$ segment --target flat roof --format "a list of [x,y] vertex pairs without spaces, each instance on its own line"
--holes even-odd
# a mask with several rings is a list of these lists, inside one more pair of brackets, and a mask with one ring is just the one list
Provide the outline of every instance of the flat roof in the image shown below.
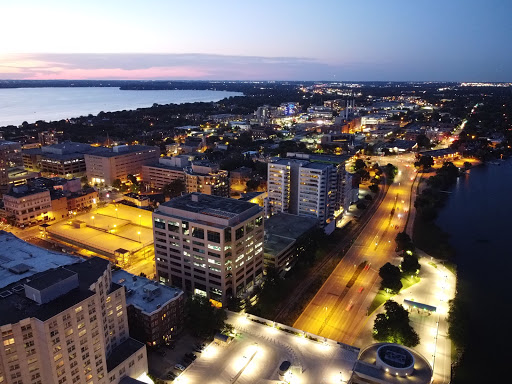
[[220,215],[222,212],[230,214],[238,215],[258,205],[251,203],[234,199],[194,192],[175,198],[160,205],[163,206],[173,208],[195,213],[202,213],[207,214],[213,210],[218,210]]
[[428,156],[435,157],[458,153],[458,151],[451,148],[444,148],[442,149],[432,150],[420,152],[419,155],[424,156]]
[[132,338],[128,338],[112,350],[111,354],[110,354],[106,360],[107,368],[107,372],[110,372],[114,369],[121,363],[140,350],[146,346],[142,343]]
[[50,270],[51,271],[44,272],[36,278],[24,284],[35,289],[39,290],[43,290],[53,285],[58,282],[66,279],[76,274],[77,273],[61,268]]
[[289,247],[301,236],[313,228],[318,224],[317,218],[299,216],[285,213],[279,213],[272,216],[264,222],[265,237],[264,248],[264,252],[274,255],[277,255]]
[[[4,231],[0,231],[0,288],[4,287],[23,278],[54,268],[64,265],[75,263],[81,259],[78,257],[47,250],[23,241],[12,234]],[[24,268],[15,268],[22,264]],[[22,273],[18,272],[25,271]]]
[[[127,305],[133,305],[145,313],[150,314],[158,310],[170,302],[180,297],[183,293],[182,289],[161,284],[143,277],[134,275],[124,270],[120,269],[112,272],[112,282],[125,287],[126,291],[126,301]],[[159,288],[159,296],[152,296],[153,300],[149,301],[146,299],[147,295],[145,290],[154,290],[155,288]]]
[[[89,289],[91,285],[98,280],[108,267],[108,261],[96,257],[83,261],[80,260],[74,264],[62,266],[55,269],[50,269],[35,275],[24,277],[0,289],[0,314],[0,326],[15,323],[26,318],[35,317],[43,322],[83,301],[95,293]],[[44,288],[44,287],[51,283],[51,279],[57,275],[61,277],[65,275],[69,276],[75,273],[78,274],[79,285],[65,294],[47,303],[41,305],[25,296],[24,284],[35,284]],[[41,284],[37,281],[40,280]]]
[[143,145],[131,145],[127,146],[123,146],[120,151],[114,151],[113,148],[109,148],[103,147],[93,148],[93,150],[85,154],[87,155],[102,157],[113,157],[120,156],[128,154],[139,151],[158,150],[158,147],[149,146]]

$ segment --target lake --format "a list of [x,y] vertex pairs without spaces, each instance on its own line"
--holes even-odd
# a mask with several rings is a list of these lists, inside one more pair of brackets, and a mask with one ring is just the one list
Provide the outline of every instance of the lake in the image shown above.
[[468,319],[469,323],[470,338],[465,356],[455,378],[455,383],[482,382],[490,382],[493,375],[503,373],[498,362],[503,363],[508,353],[504,352],[511,348],[509,303],[511,303],[509,292],[511,288],[512,255],[511,248],[512,233],[510,223],[512,215],[512,204],[508,194],[512,189],[512,159],[471,169],[470,174],[459,179],[445,206],[440,213],[437,223],[443,230],[451,234],[451,243],[456,250],[458,275],[465,298],[469,303],[470,315]]
[[242,96],[243,93],[222,91],[200,90],[121,90],[115,87],[63,87],[61,88],[26,88],[0,89],[0,126],[11,125],[19,125],[24,121],[32,123],[38,120],[51,121],[74,117],[85,116],[91,114],[96,115],[101,111],[108,112],[134,109],[151,106],[155,103],[159,104],[205,102],[218,101],[229,96]]

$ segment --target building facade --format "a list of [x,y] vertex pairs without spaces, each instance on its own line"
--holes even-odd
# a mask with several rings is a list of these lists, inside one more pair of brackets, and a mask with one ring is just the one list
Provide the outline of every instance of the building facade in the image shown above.
[[319,155],[295,153],[288,153],[287,158],[276,159],[268,164],[268,180],[267,184],[269,209],[272,214],[283,212],[310,217],[316,217],[319,221],[321,227],[328,233],[332,233],[335,227],[335,223],[348,208],[348,203],[352,194],[347,196],[348,191],[352,189],[352,181],[350,175],[346,170],[346,163],[349,157],[343,156]]
[[20,143],[2,140],[0,142],[0,185],[7,185],[9,182],[9,169],[23,166],[21,147]]
[[129,337],[125,293],[124,287],[112,283],[109,261],[99,258],[92,258],[38,273],[27,278],[20,273],[17,281],[3,287],[0,293],[0,307],[3,314],[0,319],[3,347],[0,351],[0,382],[11,384],[49,384],[80,383],[117,384],[125,377],[137,378],[146,374],[148,370],[145,345]]
[[225,305],[230,297],[241,297],[248,293],[254,286],[260,284],[263,274],[263,213],[261,207],[255,204],[222,197],[197,193],[192,193],[178,197],[160,205],[153,215],[153,223],[156,266],[158,281],[179,287],[188,292],[205,296]]
[[88,180],[94,184],[112,185],[113,181],[117,179],[121,180],[122,182],[127,181],[127,175],[139,175],[142,170],[142,166],[147,164],[156,163],[160,154],[159,148],[155,147],[140,145],[134,145],[130,146],[126,145],[124,146],[116,146],[112,148],[100,148],[90,153],[85,154],[85,158]]
[[158,346],[168,343],[180,333],[183,328],[184,312],[184,292],[176,287],[172,287],[155,282],[143,277],[133,275],[123,270],[117,270],[112,273],[112,281],[125,287],[130,336],[144,343],[149,346]]
[[207,161],[200,161],[196,162],[193,162],[191,167],[185,168],[186,188],[187,193],[197,192],[212,195],[226,197],[230,197],[229,176],[228,171],[220,170],[218,164],[213,164]]
[[49,190],[45,189],[29,188],[31,187],[25,186],[13,187],[11,191],[3,196],[4,208],[8,217],[11,217],[15,226],[22,227],[45,222],[51,219],[52,204]]
[[183,180],[185,183],[185,175],[184,168],[190,165],[189,156],[176,156],[169,158],[160,158],[156,164],[142,165],[142,179],[145,183],[149,184],[151,188],[162,189],[167,184],[179,179]]

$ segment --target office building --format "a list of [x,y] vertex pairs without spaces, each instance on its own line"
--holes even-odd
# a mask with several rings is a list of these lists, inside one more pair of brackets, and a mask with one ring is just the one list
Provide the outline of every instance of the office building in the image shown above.
[[113,181],[117,179],[123,182],[127,181],[127,175],[140,175],[143,165],[156,163],[160,154],[159,148],[155,147],[140,145],[122,145],[111,148],[98,148],[92,152],[85,154],[85,158],[88,180],[94,184],[112,185]]
[[153,224],[156,267],[158,281],[179,287],[190,293],[203,295],[225,305],[228,299],[235,296],[242,297],[261,281],[263,273],[263,211],[257,204],[216,196],[197,193],[191,193],[173,199],[160,205],[153,214],[154,226]]
[[19,168],[23,166],[23,162],[21,154],[21,147],[20,143],[2,140],[0,143],[0,186],[7,186],[10,181],[9,172],[14,168]]
[[99,258],[83,260],[53,253],[36,247],[30,249],[32,257],[28,257],[24,249],[17,249],[15,245],[22,241],[13,236],[0,234],[0,241],[10,247],[11,252],[1,260],[3,276],[0,292],[0,327],[2,334],[3,347],[0,351],[0,382],[11,384],[50,384],[79,383],[118,384],[126,377],[137,378],[145,376],[148,370],[145,345],[129,337],[125,293],[125,288],[112,282],[109,261]]
[[157,163],[145,165],[142,166],[142,180],[152,188],[161,189],[166,185],[178,179],[185,181],[185,175],[184,168],[190,165],[189,156],[183,155],[178,156],[160,158]]
[[203,161],[194,161],[190,167],[185,168],[186,188],[187,193],[197,192],[216,196],[229,197],[230,194],[228,171],[220,170],[218,165],[205,160]]
[[125,287],[126,291],[126,303],[127,307],[130,336],[150,346],[158,346],[169,342],[179,334],[183,330],[184,310],[185,299],[183,291],[175,287],[164,285],[140,276],[133,275],[123,270],[117,270],[112,273],[112,281]]

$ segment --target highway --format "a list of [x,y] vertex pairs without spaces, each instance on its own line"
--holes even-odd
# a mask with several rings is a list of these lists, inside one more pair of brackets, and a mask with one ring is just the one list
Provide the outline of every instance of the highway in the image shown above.
[[399,172],[380,205],[364,229],[358,236],[351,247],[330,276],[293,325],[296,328],[351,345],[358,346],[358,338],[367,318],[367,311],[379,288],[380,280],[378,273],[379,268],[387,262],[397,260],[394,240],[398,232],[404,230],[409,209],[411,188],[416,175],[413,165],[414,155],[408,155],[371,159],[384,165],[390,162],[398,167]]

